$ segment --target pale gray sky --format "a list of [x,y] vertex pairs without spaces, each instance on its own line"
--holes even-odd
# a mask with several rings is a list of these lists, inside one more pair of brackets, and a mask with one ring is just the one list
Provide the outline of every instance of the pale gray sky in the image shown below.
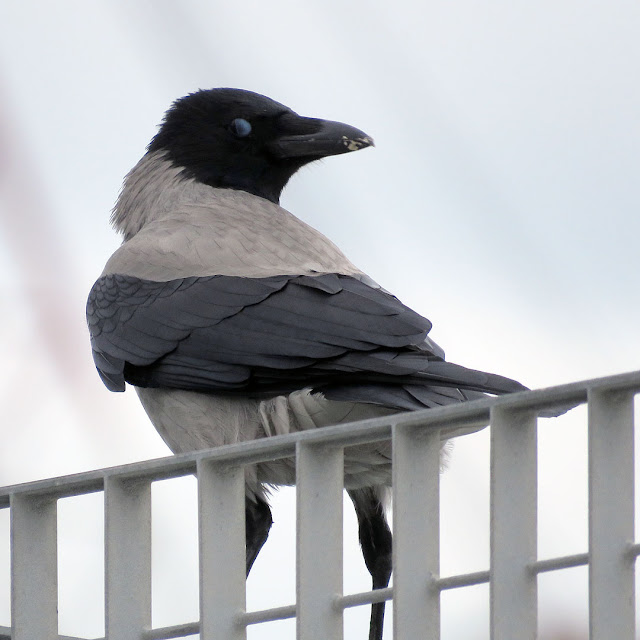
[[[194,1],[61,0],[51,3],[24,0],[0,5],[0,396],[3,408],[0,484],[8,484],[168,454],[131,393],[109,395],[94,372],[83,318],[86,294],[119,241],[107,222],[124,175],[139,158],[171,100],[200,87],[235,86],[264,93],[305,115],[348,121],[376,138],[376,149],[325,161],[302,171],[285,192],[282,205],[329,236],[360,267],[434,323],[433,335],[453,361],[510,376],[537,387],[637,369],[640,365],[640,255],[636,248],[640,227],[640,84],[640,5],[635,2],[441,2],[285,1],[229,3]],[[586,473],[584,412],[578,410],[563,420],[545,422],[541,431],[540,556],[586,550]],[[443,574],[486,568],[488,549],[488,449],[486,433],[456,443],[448,472],[443,477]],[[99,530],[100,504],[96,497],[61,505],[61,632],[102,634]],[[190,501],[172,487],[157,509],[156,624],[172,624],[196,617],[195,530],[182,524],[194,512],[193,483],[185,481]],[[250,606],[259,608],[293,601],[293,495],[285,490],[275,501],[273,533],[249,580]],[[574,570],[541,581],[541,628],[548,630],[565,618],[584,624],[586,571]],[[446,596],[443,609],[443,639],[487,638],[487,589],[479,588]],[[345,589],[365,590],[369,583],[355,541],[355,524],[348,520]],[[0,625],[8,622],[6,514],[0,514]],[[273,624],[253,638],[284,637],[293,627]],[[364,614],[349,614],[347,631],[363,635]]]

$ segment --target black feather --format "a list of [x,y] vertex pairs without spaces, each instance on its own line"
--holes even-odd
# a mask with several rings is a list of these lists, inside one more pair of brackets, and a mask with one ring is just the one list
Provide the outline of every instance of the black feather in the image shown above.
[[289,392],[309,386],[324,393],[328,398],[366,402],[402,409],[414,409],[464,400],[462,389],[470,393],[503,393],[524,389],[518,382],[444,362],[440,350],[424,343],[432,324],[389,294],[348,275],[330,274],[314,276],[283,276],[264,278],[216,276],[155,282],[119,275],[105,276],[96,283],[88,299],[87,314],[96,365],[108,389],[123,390],[125,381],[138,386],[178,388],[210,392],[235,392],[260,396]]

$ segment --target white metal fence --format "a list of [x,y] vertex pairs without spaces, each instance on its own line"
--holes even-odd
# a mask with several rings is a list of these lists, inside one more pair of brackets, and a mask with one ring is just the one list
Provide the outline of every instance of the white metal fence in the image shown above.
[[[584,565],[589,567],[589,620],[591,640],[633,640],[635,636],[635,561],[640,549],[634,538],[633,400],[640,387],[640,372],[600,379],[274,438],[0,489],[0,507],[11,510],[11,561],[12,627],[0,627],[0,639],[47,640],[58,638],[57,533],[57,499],[103,491],[105,510],[105,599],[106,637],[110,640],[159,640],[199,633],[202,640],[240,640],[246,638],[246,626],[296,616],[298,640],[342,639],[344,608],[393,599],[393,635],[398,640],[440,638],[440,598],[442,591],[489,582],[491,637],[495,640],[534,640],[537,632],[537,577],[540,573]],[[293,605],[260,611],[245,612],[244,465],[292,456],[297,460],[297,597]],[[537,412],[572,403],[588,403],[589,483],[589,548],[585,553],[542,560],[537,557]],[[343,448],[349,445],[390,439],[393,443],[394,565],[393,586],[379,591],[342,595],[342,528]],[[439,566],[439,429],[446,427],[478,427],[491,422],[491,527],[490,566],[486,571],[441,577]],[[196,473],[198,479],[200,551],[200,620],[173,627],[151,628],[151,484],[155,481]]]

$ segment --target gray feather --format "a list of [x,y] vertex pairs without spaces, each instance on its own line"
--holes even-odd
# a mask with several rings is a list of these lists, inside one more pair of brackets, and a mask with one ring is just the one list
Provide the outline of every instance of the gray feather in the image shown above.
[[[372,288],[355,278],[337,274],[313,276],[282,276],[257,279],[222,276],[182,279],[161,283],[120,275],[106,275],[96,283],[89,298],[87,313],[97,367],[109,389],[123,390],[125,380],[138,386],[164,387],[212,392],[233,391],[260,395],[291,392],[308,386],[324,391],[332,399],[359,390],[353,399],[401,408],[432,406],[444,394],[411,392],[402,385],[439,385],[497,394],[522,389],[516,382],[442,361],[439,355],[429,350],[425,341],[432,324],[382,290]],[[465,398],[457,392],[449,396],[459,402]]]

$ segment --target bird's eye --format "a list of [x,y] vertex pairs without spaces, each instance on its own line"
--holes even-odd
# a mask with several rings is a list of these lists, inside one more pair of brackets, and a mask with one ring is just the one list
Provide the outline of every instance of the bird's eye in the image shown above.
[[229,128],[230,130],[235,136],[240,138],[248,136],[252,130],[251,124],[246,120],[242,118],[236,118],[230,123]]

